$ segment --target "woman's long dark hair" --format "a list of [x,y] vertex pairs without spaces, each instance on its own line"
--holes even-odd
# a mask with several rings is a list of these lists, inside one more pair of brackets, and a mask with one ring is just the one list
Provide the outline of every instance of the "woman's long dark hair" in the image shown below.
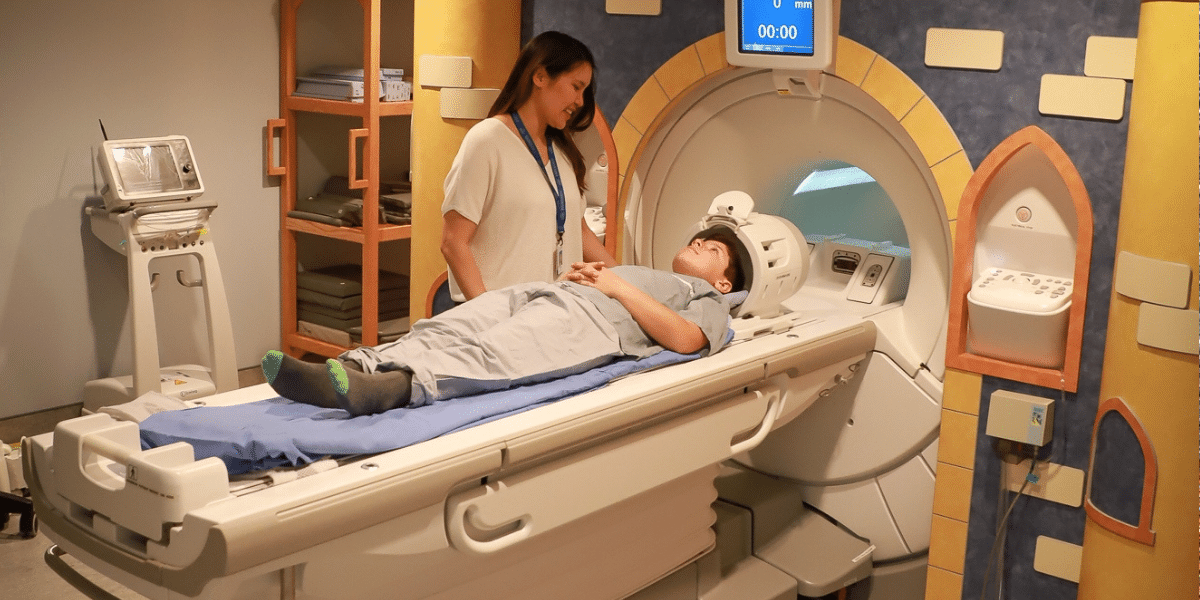
[[575,173],[577,182],[581,190],[586,188],[585,180],[586,170],[582,154],[572,138],[573,133],[585,130],[592,125],[595,109],[594,95],[596,76],[595,62],[592,54],[585,44],[566,34],[555,31],[546,31],[533,38],[523,48],[505,84],[488,113],[488,117],[514,112],[531,97],[533,89],[533,76],[538,68],[544,68],[552,80],[584,63],[590,65],[593,72],[592,80],[583,92],[583,104],[571,117],[563,130],[547,126],[547,136],[563,149],[568,158]]

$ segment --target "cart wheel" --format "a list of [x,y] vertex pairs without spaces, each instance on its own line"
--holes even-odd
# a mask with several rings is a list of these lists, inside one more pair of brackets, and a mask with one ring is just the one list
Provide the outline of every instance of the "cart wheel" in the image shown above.
[[22,526],[20,533],[21,537],[28,539],[36,537],[39,523],[37,515],[34,513],[29,521],[29,527],[25,528],[24,518],[22,521],[23,528]]

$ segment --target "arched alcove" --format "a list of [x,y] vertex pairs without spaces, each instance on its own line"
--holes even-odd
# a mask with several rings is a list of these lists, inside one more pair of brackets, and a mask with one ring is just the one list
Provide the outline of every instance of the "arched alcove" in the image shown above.
[[[1075,393],[1077,387],[1090,266],[1093,226],[1091,205],[1084,183],[1069,157],[1053,139],[1037,126],[1028,126],[1012,134],[989,153],[970,180],[962,196],[955,245],[955,261],[947,336],[947,366]],[[968,326],[970,315],[968,297],[992,267],[1022,271],[1021,275],[1055,272],[1055,278],[1040,282],[1048,287],[1028,293],[1057,298],[1058,285],[1072,286],[1058,339],[1047,341],[1054,333],[1024,336],[1029,326],[1051,329],[1060,325],[1041,319],[1051,319],[1024,306],[1015,310],[993,310],[995,336],[1014,348],[971,347]],[[1035,233],[1040,220],[1054,221],[1067,243],[1044,243],[1051,236]],[[1041,347],[1051,347],[1044,353],[1057,354],[1058,362],[1035,363],[1022,358],[1023,354],[1034,355]],[[996,247],[983,250],[978,242],[988,234]],[[1033,274],[1029,283],[1040,280]],[[1023,337],[1011,335],[1017,329]]]

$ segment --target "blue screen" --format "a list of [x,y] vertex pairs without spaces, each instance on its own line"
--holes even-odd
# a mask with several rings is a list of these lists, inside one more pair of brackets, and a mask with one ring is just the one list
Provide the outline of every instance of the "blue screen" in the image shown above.
[[813,2],[808,0],[739,0],[739,49],[744,53],[814,56],[814,13]]

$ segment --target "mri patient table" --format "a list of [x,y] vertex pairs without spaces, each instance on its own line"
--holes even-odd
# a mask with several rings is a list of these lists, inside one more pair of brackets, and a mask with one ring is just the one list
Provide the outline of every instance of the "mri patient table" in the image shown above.
[[[150,598],[619,598],[640,590],[714,547],[714,482],[721,462],[754,448],[772,431],[795,418],[828,389],[848,380],[877,343],[875,323],[848,313],[813,311],[764,328],[765,334],[734,343],[713,356],[629,376],[574,397],[397,450],[345,460],[331,470],[277,485],[231,485],[223,463],[214,458],[195,461],[186,443],[141,451],[137,425],[99,413],[63,422],[55,432],[25,440],[26,475],[44,531],[57,547],[124,585]],[[207,398],[209,406],[254,401],[276,396],[268,386],[261,385]]]

